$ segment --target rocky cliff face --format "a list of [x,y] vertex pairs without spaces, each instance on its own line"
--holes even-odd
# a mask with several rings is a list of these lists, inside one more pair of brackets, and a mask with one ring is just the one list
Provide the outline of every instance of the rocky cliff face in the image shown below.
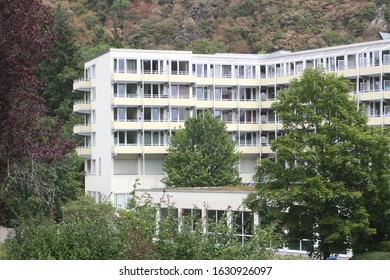
[[390,4],[387,0],[263,0],[150,0],[71,0],[67,1],[51,0],[43,1],[52,6],[59,2],[69,10],[73,25],[76,30],[80,44],[88,46],[105,43],[115,46],[161,49],[184,49],[207,53],[216,51],[233,52],[248,52],[252,53],[267,52],[283,49],[292,50],[301,50],[378,39],[378,32],[389,32]]

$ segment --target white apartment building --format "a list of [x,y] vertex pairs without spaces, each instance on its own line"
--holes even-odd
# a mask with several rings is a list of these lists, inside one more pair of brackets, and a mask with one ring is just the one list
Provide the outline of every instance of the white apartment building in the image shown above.
[[160,189],[164,187],[160,180],[164,177],[162,166],[172,132],[184,125],[184,121],[205,111],[211,111],[217,119],[224,121],[241,154],[239,169],[244,184],[251,184],[257,159],[272,156],[270,141],[281,135],[282,127],[271,107],[277,96],[278,91],[288,86],[291,79],[299,77],[306,67],[324,67],[327,71],[349,79],[353,85],[350,93],[357,99],[357,107],[365,103],[370,125],[383,126],[390,124],[390,39],[377,41],[296,52],[283,51],[267,54],[223,54],[205,55],[184,51],[170,51],[119,49],[111,49],[85,63],[84,77],[73,82],[74,90],[80,92],[82,99],[74,105],[74,112],[85,115],[85,123],[74,127],[74,133],[84,136],[84,146],[77,149],[78,155],[85,158],[86,177],[85,182],[86,192],[99,200],[109,198],[116,207],[123,205],[128,197],[136,178],[140,179],[142,189]]

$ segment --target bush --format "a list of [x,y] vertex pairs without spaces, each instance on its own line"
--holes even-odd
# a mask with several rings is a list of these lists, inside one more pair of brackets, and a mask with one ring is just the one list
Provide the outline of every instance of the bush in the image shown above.
[[7,259],[17,259],[21,260],[34,259],[44,260],[51,259],[84,260],[91,259],[113,259],[118,258],[118,253],[121,245],[119,232],[116,226],[116,219],[115,212],[111,205],[105,204],[97,204],[88,198],[83,197],[78,200],[67,204],[63,211],[63,219],[59,224],[49,218],[45,219],[31,219],[22,223],[15,230],[15,235],[5,240],[4,247],[4,252]]
[[375,251],[377,252],[367,252],[355,255],[351,258],[349,259],[352,260],[390,260],[390,253],[386,252],[379,252]]
[[384,241],[377,244],[373,245],[369,248],[369,251],[375,251],[386,252],[390,253],[390,241]]

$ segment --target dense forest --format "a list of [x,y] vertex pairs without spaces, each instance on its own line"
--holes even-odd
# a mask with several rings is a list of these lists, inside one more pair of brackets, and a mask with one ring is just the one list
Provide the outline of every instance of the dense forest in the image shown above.
[[99,44],[106,44],[116,47],[189,50],[199,53],[227,52],[248,53],[270,52],[282,49],[294,51],[378,39],[378,31],[385,32],[389,30],[390,16],[390,4],[388,0],[225,0],[73,0],[66,1],[45,0],[45,4],[52,7],[59,2],[71,15],[71,23],[76,33],[78,44],[85,46],[95,46]]

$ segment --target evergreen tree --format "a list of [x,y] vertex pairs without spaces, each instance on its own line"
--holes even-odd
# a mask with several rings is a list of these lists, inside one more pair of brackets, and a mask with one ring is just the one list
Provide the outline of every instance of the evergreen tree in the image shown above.
[[72,102],[80,98],[79,94],[72,93],[73,85],[73,80],[82,75],[82,68],[80,62],[79,48],[75,40],[75,32],[71,26],[69,20],[69,13],[59,4],[57,4],[54,13],[54,20],[53,31],[56,35],[56,39],[52,47],[49,52],[51,59],[47,60],[40,64],[39,71],[40,78],[46,82],[46,86],[41,93],[44,99],[50,115],[58,117],[63,122],[68,121],[72,112]]

